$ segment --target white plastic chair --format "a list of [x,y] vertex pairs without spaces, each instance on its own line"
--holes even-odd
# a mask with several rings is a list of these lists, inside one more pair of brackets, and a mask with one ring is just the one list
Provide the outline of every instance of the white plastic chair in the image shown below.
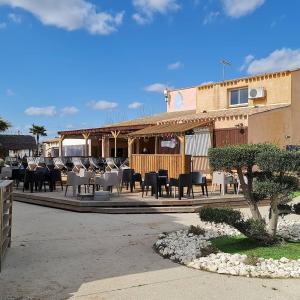
[[221,195],[225,196],[225,192],[227,185],[228,184],[234,184],[233,176],[229,175],[229,176],[224,173],[226,172],[220,171],[214,171],[212,177],[212,184],[211,193],[215,192],[215,189],[217,185],[220,185],[221,189]]
[[72,186],[73,190],[73,196],[76,196],[76,189],[80,186],[84,185],[85,187],[90,185],[89,178],[87,177],[81,177],[77,175],[76,174],[76,173],[72,171],[67,173],[67,179],[65,192],[65,196],[67,195],[67,191],[69,186]]
[[38,165],[38,161],[37,158],[33,157],[29,157],[27,158],[28,168],[30,170],[34,170],[36,169]]
[[98,164],[97,166],[96,160],[95,162],[96,159],[92,157],[89,158],[90,168],[91,168],[95,170],[98,170],[100,168]]
[[108,187],[116,187],[119,196],[120,190],[120,188],[122,177],[120,177],[121,172],[118,172],[114,171],[112,172],[108,172],[104,173],[104,182],[105,186],[103,186],[104,190],[107,190]]
[[[241,179],[237,178],[237,196],[239,193],[241,185],[240,180]],[[248,180],[247,176],[243,175],[245,183],[248,184]]]
[[11,178],[12,176],[12,168],[10,167],[3,167],[1,170],[1,178]]
[[67,167],[63,162],[61,158],[57,157],[55,158],[53,158],[53,160],[55,168],[61,170],[65,168],[66,170],[67,168]]
[[115,163],[113,158],[106,158],[107,170],[110,171],[114,169],[117,169],[118,171],[119,168]]
[[126,160],[120,165],[120,169],[126,169],[130,168],[129,165],[129,160],[127,157]]
[[86,168],[83,164],[81,160],[81,158],[77,157],[73,157],[72,160],[73,165],[74,163],[74,168],[78,170],[80,170],[82,167],[85,171],[86,169]]

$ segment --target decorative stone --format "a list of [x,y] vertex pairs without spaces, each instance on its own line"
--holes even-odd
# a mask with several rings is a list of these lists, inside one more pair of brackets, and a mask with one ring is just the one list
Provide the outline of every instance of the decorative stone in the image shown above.
[[[203,227],[206,232],[202,235],[195,235],[185,230],[181,230],[165,234],[160,234],[158,239],[154,245],[154,247],[162,256],[192,268],[236,276],[237,275],[249,277],[282,278],[300,278],[300,259],[296,260],[291,260],[285,257],[278,260],[259,258],[256,265],[245,265],[244,262],[247,258],[247,255],[223,253],[212,253],[206,256],[202,256],[203,249],[211,245],[210,239],[221,236],[227,235],[237,235],[239,232],[224,224],[214,224],[206,223]],[[287,239],[295,241],[300,241],[300,222],[288,221],[284,220],[278,227],[278,234]],[[204,252],[207,254],[207,250]]]

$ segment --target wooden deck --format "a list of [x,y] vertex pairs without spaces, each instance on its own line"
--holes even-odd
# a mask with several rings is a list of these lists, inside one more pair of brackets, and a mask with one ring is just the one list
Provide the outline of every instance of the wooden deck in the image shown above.
[[[123,193],[119,196],[113,195],[109,201],[79,200],[75,197],[65,197],[62,192],[48,192],[32,193],[15,190],[13,194],[14,196],[14,201],[24,202],[27,203],[78,212],[104,213],[113,214],[146,213],[191,213],[198,212],[203,206],[220,207],[230,206],[231,207],[248,207],[243,197],[231,194],[221,197],[218,195],[213,195],[208,197],[200,196],[194,198],[196,199],[184,199],[180,200],[172,198],[163,198],[155,199],[154,197],[148,196],[144,198],[141,197],[141,193]],[[262,205],[266,205],[268,203],[263,201]]]

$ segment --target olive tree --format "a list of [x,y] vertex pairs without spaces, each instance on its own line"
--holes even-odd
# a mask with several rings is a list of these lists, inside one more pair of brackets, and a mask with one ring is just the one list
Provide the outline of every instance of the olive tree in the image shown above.
[[[255,224],[255,229],[260,228],[261,234],[265,236],[262,240],[267,243],[275,239],[278,219],[280,212],[278,206],[286,203],[291,200],[291,192],[297,189],[298,185],[298,179],[295,173],[299,171],[300,161],[300,154],[282,150],[273,145],[267,144],[246,144],[244,145],[234,145],[221,148],[211,148],[209,151],[209,158],[211,166],[214,170],[219,170],[230,171],[236,169],[243,192],[246,201],[251,211],[253,221],[245,222],[240,219],[229,226],[236,224],[239,226],[235,226],[238,230],[242,228],[243,233],[250,237],[253,230],[249,228]],[[259,201],[266,198],[270,200],[270,213],[268,225],[264,219],[263,219],[258,206]],[[204,210],[200,215],[207,221],[213,221],[213,215],[211,210],[208,215]],[[266,231],[261,229],[262,225],[266,227]],[[254,229],[255,233],[254,239],[257,239],[257,233]],[[246,176],[247,180],[245,180],[244,173],[246,172]],[[245,226],[250,227],[246,230],[245,231]]]

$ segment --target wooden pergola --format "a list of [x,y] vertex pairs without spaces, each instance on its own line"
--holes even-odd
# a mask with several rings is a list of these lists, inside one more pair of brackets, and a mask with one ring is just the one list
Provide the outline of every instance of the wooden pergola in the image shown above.
[[137,124],[139,125],[119,126],[113,126],[96,128],[73,130],[63,131],[59,131],[58,134],[60,135],[59,142],[59,156],[62,156],[62,144],[65,139],[85,139],[85,155],[89,156],[88,155],[89,151],[88,146],[88,140],[92,138],[102,139],[102,152],[103,156],[108,156],[109,138],[113,138],[114,140],[115,158],[117,155],[117,139],[123,138],[127,139],[128,134],[132,133],[132,132],[140,130],[144,128],[149,125],[145,125]]
[[[210,127],[212,135],[214,122],[210,121],[198,122],[172,123],[157,124],[159,125],[147,127],[138,131],[133,132],[128,135],[128,155],[131,168],[133,168],[138,172],[143,173],[151,171],[155,171],[161,168],[165,168],[169,170],[170,176],[177,176],[181,173],[187,173],[191,171],[191,156],[185,154],[186,134],[193,134],[193,128]],[[167,137],[165,136],[178,138],[180,145],[180,154],[158,154],[158,141],[159,137]],[[155,138],[155,149],[154,154],[133,154],[133,142],[142,138],[151,138]]]

